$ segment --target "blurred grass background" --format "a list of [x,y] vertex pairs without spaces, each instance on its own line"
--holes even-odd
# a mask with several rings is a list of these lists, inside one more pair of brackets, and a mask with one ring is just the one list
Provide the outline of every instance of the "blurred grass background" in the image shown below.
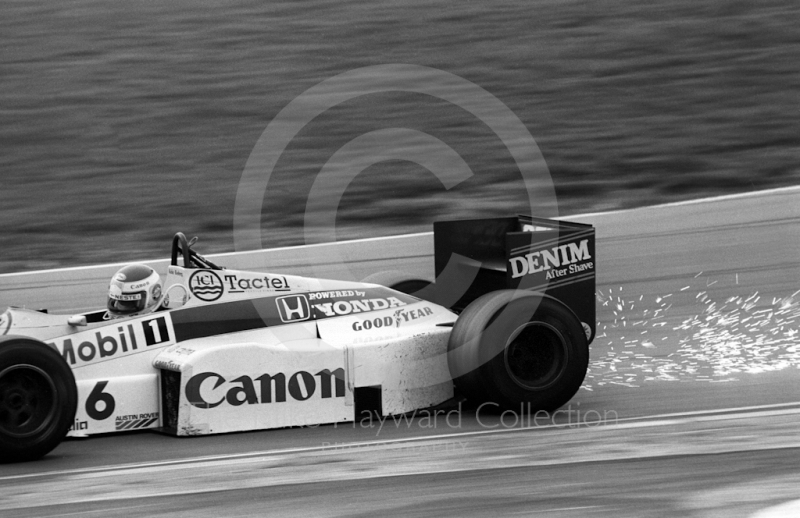
[[[291,100],[320,81],[347,70],[377,64],[410,63],[443,69],[478,84],[506,104],[527,126],[548,163],[563,214],[615,209],[798,184],[800,173],[800,5],[794,0],[653,0],[454,2],[435,0],[401,2],[312,0],[307,2],[197,1],[3,0],[0,21],[0,272],[166,257],[174,231],[201,236],[199,251],[232,251],[233,206],[240,177],[249,154],[267,124]],[[413,128],[438,137],[462,155],[476,175],[450,191],[415,163],[395,161],[370,166],[349,186],[337,213],[337,239],[428,231],[434,219],[451,216],[476,217],[528,211],[518,172],[502,142],[484,125],[463,110],[431,97],[408,93],[389,93],[356,98],[319,116],[295,138],[278,163],[263,206],[262,223],[264,246],[301,245],[305,198],[317,172],[339,147],[367,131],[392,127]]]

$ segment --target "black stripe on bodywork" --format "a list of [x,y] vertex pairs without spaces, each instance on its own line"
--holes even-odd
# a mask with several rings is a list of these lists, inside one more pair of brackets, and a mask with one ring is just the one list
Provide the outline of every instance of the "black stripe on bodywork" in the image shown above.
[[[345,301],[350,302],[393,297],[406,304],[416,303],[420,299],[385,288],[366,288],[357,290],[338,290],[342,291],[358,291],[364,295],[344,296],[316,299],[311,298],[320,294],[329,294],[333,291],[327,291],[289,294],[281,293],[267,297],[237,301],[217,303],[174,310],[171,314],[176,343],[193,339],[308,321],[338,317],[347,315],[327,315],[314,306]],[[308,318],[294,322],[287,322],[282,320],[277,304],[279,299],[293,296],[305,296],[309,301],[311,311]],[[380,310],[379,309],[368,311],[358,311],[364,313]]]
[[199,338],[243,331],[273,326],[282,324],[275,302],[275,297],[264,298],[222,303],[177,310],[171,314],[177,342]]

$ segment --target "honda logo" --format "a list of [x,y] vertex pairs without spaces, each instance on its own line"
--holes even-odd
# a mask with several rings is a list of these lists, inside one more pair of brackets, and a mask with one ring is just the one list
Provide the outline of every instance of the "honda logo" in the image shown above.
[[309,301],[305,295],[291,295],[277,298],[276,302],[281,320],[286,323],[308,320],[311,316]]

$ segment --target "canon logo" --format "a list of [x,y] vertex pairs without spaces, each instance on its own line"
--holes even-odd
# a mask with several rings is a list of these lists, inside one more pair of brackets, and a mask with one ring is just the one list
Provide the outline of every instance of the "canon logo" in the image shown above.
[[225,403],[232,406],[277,403],[287,402],[287,396],[296,401],[307,401],[319,393],[320,399],[345,396],[344,368],[339,368],[334,370],[324,369],[314,374],[304,371],[299,371],[289,376],[283,373],[270,374],[264,373],[254,378],[246,375],[239,376],[230,380],[215,372],[206,372],[194,375],[186,384],[185,395],[188,402],[196,407],[206,409],[214,408]]

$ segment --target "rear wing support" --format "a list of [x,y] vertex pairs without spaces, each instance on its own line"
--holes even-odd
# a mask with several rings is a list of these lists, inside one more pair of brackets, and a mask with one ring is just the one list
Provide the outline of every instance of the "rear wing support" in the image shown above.
[[436,302],[458,311],[483,294],[500,289],[520,289],[534,291],[556,298],[570,308],[582,322],[589,324],[594,338],[596,322],[595,297],[596,269],[595,246],[595,231],[592,225],[527,216],[434,222],[434,233],[436,284]]

